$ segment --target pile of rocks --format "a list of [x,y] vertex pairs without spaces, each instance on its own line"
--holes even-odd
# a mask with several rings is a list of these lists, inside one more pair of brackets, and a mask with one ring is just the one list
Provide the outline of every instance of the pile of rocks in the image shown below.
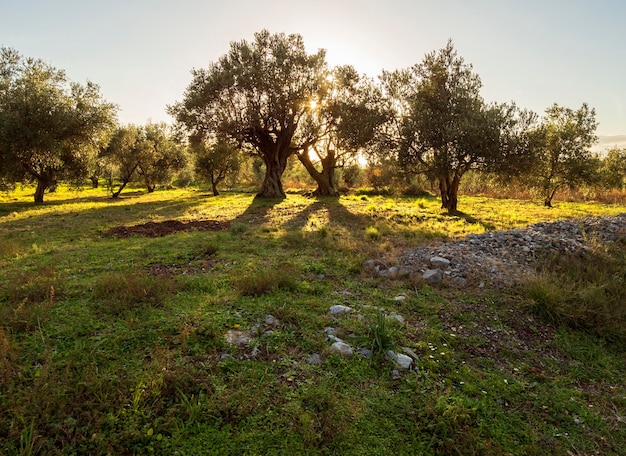
[[421,247],[402,253],[397,266],[389,267],[380,262],[369,260],[364,263],[364,269],[382,278],[395,278],[406,277],[418,274],[430,284],[437,284],[443,281],[459,287],[471,285],[505,287],[519,283],[522,277],[532,272],[538,258],[546,254],[583,254],[591,248],[594,242],[607,243],[626,237],[626,213],[617,216],[586,218],[563,221],[537,223],[521,229],[495,231],[477,235],[470,235],[461,241],[441,243],[437,246]]

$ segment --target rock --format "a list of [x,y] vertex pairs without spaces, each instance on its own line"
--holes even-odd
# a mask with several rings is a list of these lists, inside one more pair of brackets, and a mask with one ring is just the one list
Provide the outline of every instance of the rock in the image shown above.
[[401,353],[396,353],[391,350],[387,350],[387,357],[395,362],[404,369],[410,369],[413,362],[413,359],[410,357]]
[[331,345],[330,350],[331,352],[340,354],[340,355],[345,357],[349,357],[353,355],[353,351],[351,346],[343,342],[336,342]]
[[388,269],[379,271],[378,276],[382,278],[395,279],[405,278],[410,277],[413,272],[414,272],[413,268],[405,266],[393,266]]
[[379,271],[388,269],[386,265],[383,263],[377,260],[366,260],[362,265],[363,269],[368,272],[373,273],[378,273]]
[[356,353],[364,357],[369,359],[372,358],[373,354],[372,350],[365,348],[358,348],[356,351]]
[[441,283],[443,279],[443,274],[441,270],[439,269],[427,269],[423,274],[422,276],[425,281],[430,285],[437,285]]
[[[412,267],[416,270],[431,269],[440,269],[449,273],[445,282],[455,286],[464,287],[470,284],[484,288],[493,286],[504,288],[517,285],[529,274],[533,273],[537,257],[544,253],[563,255],[585,255],[591,248],[590,241],[605,243],[615,242],[626,235],[626,213],[617,216],[580,218],[576,220],[537,223],[520,229],[504,230],[471,235],[457,242],[445,242],[436,247],[429,246],[417,248],[403,253],[399,258],[400,265]],[[438,257],[443,259],[450,258],[449,265],[434,259]]]
[[329,308],[329,310],[330,314],[335,316],[343,314],[352,312],[353,309],[350,307],[342,305],[334,305]]
[[390,313],[387,318],[394,319],[398,321],[400,323],[404,323],[404,317],[396,313]]
[[249,356],[251,358],[256,358],[261,352],[261,351],[258,347],[254,347],[251,352]]
[[419,361],[419,357],[418,356],[411,348],[407,347],[402,347],[403,352],[408,355],[416,361],[416,362]]
[[279,325],[280,323],[280,321],[270,314],[268,314],[264,319],[263,323],[265,324],[263,325],[274,327]]
[[395,297],[394,296],[393,300],[398,302],[402,302],[406,301],[407,298],[406,295],[399,295]]
[[337,332],[336,328],[330,327],[326,327],[325,326],[324,331],[327,335],[336,335],[337,333]]
[[390,376],[392,380],[397,380],[401,378],[400,372],[396,369],[395,369],[390,372]]
[[236,346],[247,345],[251,341],[252,337],[250,333],[242,331],[236,330],[228,330],[224,336],[228,343],[232,345],[238,345]]
[[439,256],[435,256],[435,257],[430,258],[430,264],[433,268],[438,269],[445,269],[449,266],[451,262],[447,259]]
[[235,359],[232,355],[225,353],[220,355],[220,360],[233,360]]
[[343,342],[343,340],[335,335],[329,334],[326,339],[332,342]]
[[313,354],[306,359],[306,361],[308,364],[317,365],[321,364],[322,362],[321,356],[318,354]]

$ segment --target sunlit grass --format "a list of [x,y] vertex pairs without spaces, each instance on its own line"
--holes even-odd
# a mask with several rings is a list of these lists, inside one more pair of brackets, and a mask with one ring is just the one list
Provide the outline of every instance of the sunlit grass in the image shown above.
[[[19,453],[21,435],[41,454],[173,453],[268,454],[276,453],[385,454],[392,448],[397,454],[540,454],[548,447],[553,454],[599,451],[616,455],[626,439],[613,410],[624,416],[623,353],[618,346],[605,347],[597,338],[562,329],[554,341],[544,338],[551,332],[521,310],[516,299],[496,293],[433,289],[408,281],[382,281],[363,273],[360,266],[365,259],[382,259],[390,264],[403,249],[491,230],[515,228],[541,221],[626,212],[626,206],[558,202],[552,210],[531,201],[462,196],[457,215],[446,214],[435,197],[391,197],[366,194],[317,199],[291,193],[283,200],[257,200],[252,193],[225,192],[217,198],[195,188],[148,192],[132,190],[113,201],[104,189],[76,191],[61,187],[41,205],[32,204],[32,189],[21,189],[0,199],[0,371],[0,453]],[[357,355],[349,359],[330,353],[324,327],[334,327],[345,340],[375,342],[380,349],[408,347],[418,353],[417,369],[392,377],[393,364],[384,357],[373,362]],[[110,227],[168,220],[212,219],[230,222],[230,228],[215,232],[189,231],[156,238],[132,237],[119,239],[104,234]],[[529,331],[538,331],[523,351],[495,352],[494,333],[513,341],[517,321]],[[232,330],[251,331],[251,346],[230,347],[223,334]],[[336,318],[327,313],[333,304],[351,305],[355,313]],[[381,310],[402,314],[406,322],[370,319]],[[603,295],[590,286],[582,297],[588,300]],[[322,365],[306,363],[311,353],[320,353]],[[264,321],[269,313],[280,322],[270,328]]]

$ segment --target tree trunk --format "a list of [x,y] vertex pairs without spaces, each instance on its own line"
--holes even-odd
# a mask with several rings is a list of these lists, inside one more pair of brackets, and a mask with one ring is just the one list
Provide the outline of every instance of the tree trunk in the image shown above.
[[92,186],[93,189],[97,189],[99,186],[99,181],[98,177],[93,176],[89,178],[91,180]]
[[212,181],[211,183],[212,187],[212,191],[214,196],[219,196],[220,193],[219,192],[217,186],[217,182],[213,180]]
[[322,160],[322,172],[319,172],[311,161],[307,151],[298,154],[298,158],[304,166],[309,174],[315,181],[317,185],[317,188],[313,195],[320,196],[337,196],[338,194],[334,187],[335,179],[336,157],[334,152],[330,151]]
[[147,187],[147,191],[148,193],[152,193],[154,192],[156,188],[156,184],[147,184],[146,187]]
[[286,157],[283,161],[278,158],[270,159],[264,158],[266,169],[264,180],[261,189],[257,195],[257,197],[266,198],[286,198],[286,194],[284,191],[282,183],[282,175],[286,167]]
[[442,209],[446,209],[449,213],[457,212],[458,198],[458,192],[460,181],[460,176],[456,174],[451,179],[450,176],[441,176],[438,178],[442,204]]
[[44,193],[48,185],[48,184],[47,180],[38,178],[37,181],[37,185],[34,196],[34,202],[37,204],[42,204],[44,201]]

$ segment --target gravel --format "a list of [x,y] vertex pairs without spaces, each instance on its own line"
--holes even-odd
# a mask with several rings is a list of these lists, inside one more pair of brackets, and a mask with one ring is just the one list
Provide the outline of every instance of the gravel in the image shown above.
[[399,262],[401,265],[410,267],[417,271],[423,272],[431,268],[431,260],[436,257],[447,259],[451,262],[444,272],[444,282],[454,285],[462,286],[476,284],[480,286],[488,285],[502,288],[515,285],[525,276],[533,272],[538,258],[546,254],[566,255],[571,254],[583,254],[591,249],[595,243],[610,243],[626,236],[626,212],[617,216],[599,217],[592,217],[562,221],[537,223],[524,228],[489,232],[477,235],[469,235],[465,239],[454,242],[445,242],[435,246],[420,247],[400,254]]

